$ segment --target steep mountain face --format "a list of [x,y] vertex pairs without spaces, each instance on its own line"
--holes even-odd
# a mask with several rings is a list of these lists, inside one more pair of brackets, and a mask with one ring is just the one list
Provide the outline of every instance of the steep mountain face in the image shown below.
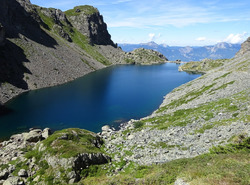
[[121,46],[124,51],[129,52],[135,49],[142,47],[148,49],[152,49],[160,52],[166,56],[170,61],[180,60],[188,62],[191,61],[199,61],[205,58],[216,59],[220,59],[231,58],[238,52],[240,48],[240,44],[231,44],[222,42],[212,46],[196,47],[189,47],[191,46],[184,47],[180,47],[163,45],[159,45],[153,42],[148,42],[150,43],[136,44],[119,44],[119,46]]
[[76,28],[83,34],[90,38],[90,43],[94,45],[94,44],[101,45],[110,45],[115,47],[115,45],[111,39],[111,37],[107,30],[107,26],[105,22],[103,21],[103,17],[96,8],[86,5],[84,6],[78,6],[71,10],[66,11],[65,13],[74,27]]

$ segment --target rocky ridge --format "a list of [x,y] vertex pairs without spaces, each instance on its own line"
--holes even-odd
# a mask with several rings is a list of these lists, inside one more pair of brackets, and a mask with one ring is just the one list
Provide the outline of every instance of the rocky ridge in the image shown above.
[[168,59],[160,53],[156,51],[152,50],[144,49],[145,48],[140,48],[138,49],[133,50],[135,51],[125,53],[125,59],[127,63],[133,64],[150,65],[155,64],[159,64],[168,62]]

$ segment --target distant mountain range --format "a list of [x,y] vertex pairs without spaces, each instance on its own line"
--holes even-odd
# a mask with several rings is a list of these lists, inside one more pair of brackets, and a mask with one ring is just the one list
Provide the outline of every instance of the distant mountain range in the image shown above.
[[124,51],[129,52],[135,49],[139,48],[152,49],[157,51],[161,53],[167,57],[170,61],[180,60],[189,62],[190,61],[199,61],[205,58],[216,59],[225,59],[234,57],[234,56],[240,49],[241,45],[239,44],[232,44],[224,42],[219,43],[215,45],[207,46],[189,46],[185,47],[175,46],[170,46],[162,44],[158,45],[157,43],[153,42],[148,42],[150,43],[132,44],[119,44],[119,45]]

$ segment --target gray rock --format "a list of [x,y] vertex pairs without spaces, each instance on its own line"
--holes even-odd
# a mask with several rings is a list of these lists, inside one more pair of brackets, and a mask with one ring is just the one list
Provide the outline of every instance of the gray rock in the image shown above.
[[135,138],[135,136],[134,135],[130,135],[126,138],[129,140],[131,140]]
[[70,179],[68,183],[69,184],[73,184],[77,182],[75,178],[71,179]]
[[24,139],[29,142],[37,142],[41,140],[42,138],[42,130],[40,129],[34,129],[36,130],[32,130],[28,133],[24,135]]
[[0,171],[0,180],[6,180],[7,179],[9,175],[9,171],[5,169],[5,171],[4,169],[1,173]]
[[110,130],[110,126],[108,125],[106,125],[102,127],[102,131],[104,132],[108,132]]
[[28,174],[26,170],[25,169],[21,169],[18,173],[18,176],[21,177],[28,177]]
[[183,179],[179,178],[175,181],[174,185],[189,185],[189,183],[185,182]]
[[42,132],[42,138],[46,139],[47,138],[52,134],[51,129],[49,128],[45,128]]
[[14,176],[15,177],[10,177],[5,181],[4,181],[3,185],[19,185],[20,181],[20,179],[19,178]]

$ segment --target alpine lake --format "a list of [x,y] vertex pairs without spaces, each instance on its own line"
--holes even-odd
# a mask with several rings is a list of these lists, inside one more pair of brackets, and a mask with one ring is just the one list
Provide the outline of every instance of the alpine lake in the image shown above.
[[88,74],[71,82],[62,85],[31,91],[27,92],[20,95],[5,104],[7,108],[11,110],[9,113],[0,117],[0,139],[7,138],[13,134],[27,131],[31,128],[44,128],[48,127],[53,130],[57,130],[67,128],[80,128],[89,130],[95,132],[100,132],[103,125],[109,125],[118,128],[121,123],[134,119],[139,119],[149,115],[161,105],[164,96],[175,88],[200,76],[199,74],[190,74],[178,71],[178,65],[174,63],[164,63],[166,64],[144,66],[138,65],[118,65],[105,68]]

